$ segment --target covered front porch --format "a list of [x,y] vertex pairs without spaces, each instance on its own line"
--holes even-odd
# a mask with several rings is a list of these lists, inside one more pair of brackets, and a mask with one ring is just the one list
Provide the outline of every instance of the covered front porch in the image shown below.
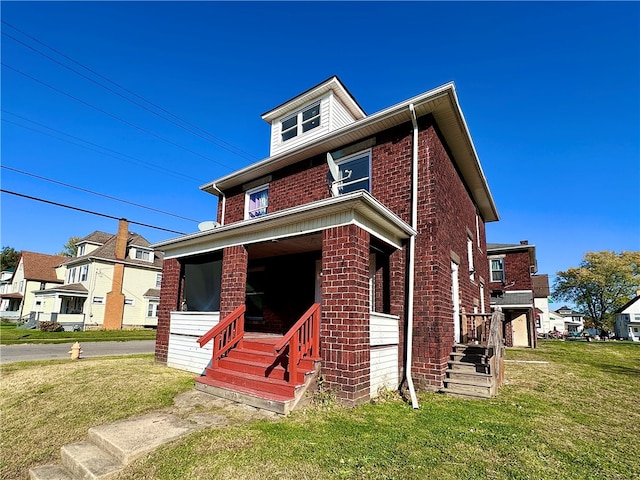
[[86,302],[88,295],[87,289],[81,284],[71,284],[34,292],[35,298],[34,307],[32,311],[34,318],[41,322],[47,321],[56,322],[62,325],[65,330],[70,331],[83,331],[86,323],[86,316],[84,312]]
[[[293,395],[308,373],[319,367],[326,383],[346,404],[356,404],[375,396],[379,387],[398,388],[402,370],[399,320],[403,314],[404,282],[404,242],[414,231],[364,191],[352,194],[326,200],[155,245],[165,251],[165,266],[160,306],[156,358],[168,364],[204,375],[200,382],[222,384],[238,392],[244,388],[256,389],[256,379],[246,377],[260,362],[254,357],[249,359],[246,350],[269,354],[258,375],[271,384],[294,383],[293,390],[279,390]],[[247,342],[247,336],[269,336],[269,341]],[[232,363],[237,371],[234,378],[230,372]],[[166,343],[162,336],[166,327]],[[241,357],[232,362],[234,355]]]

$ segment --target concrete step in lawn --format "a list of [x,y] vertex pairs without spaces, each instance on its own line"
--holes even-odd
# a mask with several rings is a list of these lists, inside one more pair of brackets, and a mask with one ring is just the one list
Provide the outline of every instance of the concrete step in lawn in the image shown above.
[[85,479],[106,480],[114,476],[128,464],[161,446],[204,427],[171,414],[155,413],[102,426],[91,428],[86,441],[73,443],[62,447],[61,452],[62,465],[47,465],[33,468],[29,471],[31,480],[78,480]]

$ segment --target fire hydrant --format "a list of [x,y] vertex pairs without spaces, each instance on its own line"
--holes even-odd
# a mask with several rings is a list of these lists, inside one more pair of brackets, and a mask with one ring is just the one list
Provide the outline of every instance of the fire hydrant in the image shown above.
[[72,346],[70,351],[67,353],[71,354],[71,360],[75,360],[80,358],[80,355],[82,352],[79,342],[75,342]]

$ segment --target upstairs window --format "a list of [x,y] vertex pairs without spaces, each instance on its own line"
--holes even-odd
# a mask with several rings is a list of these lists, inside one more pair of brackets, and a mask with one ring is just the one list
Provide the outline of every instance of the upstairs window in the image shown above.
[[496,258],[490,260],[491,280],[493,282],[504,282],[505,279],[504,274],[504,258]]
[[370,150],[365,152],[361,152],[336,162],[342,180],[339,185],[340,193],[344,194],[362,189],[370,192],[370,166],[371,154]]
[[161,287],[162,277],[162,273],[158,273],[157,275],[156,273],[156,289],[160,289]]
[[469,236],[467,239],[467,251],[468,257],[469,273],[469,277],[471,281],[475,281],[475,274],[473,250],[473,242],[472,240]]
[[141,248],[136,248],[135,251],[135,258],[140,260],[149,261],[150,257],[150,252],[147,250],[139,249]]
[[318,103],[304,109],[281,121],[281,135],[282,143],[286,141],[319,126],[320,126],[320,104]]
[[86,244],[82,244],[78,246],[77,251],[77,256],[79,257],[84,255],[85,254],[85,250]]
[[82,282],[86,281],[88,277],[88,265],[83,265],[81,268],[80,272],[80,276],[79,280]]
[[245,199],[245,219],[256,218],[267,214],[268,210],[268,185],[263,185],[247,191]]

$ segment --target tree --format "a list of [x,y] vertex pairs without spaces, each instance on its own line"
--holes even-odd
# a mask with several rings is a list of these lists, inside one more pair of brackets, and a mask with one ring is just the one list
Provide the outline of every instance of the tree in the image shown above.
[[77,244],[81,239],[81,237],[72,236],[63,246],[64,250],[57,254],[60,256],[69,257],[75,257],[77,254]]
[[573,302],[599,330],[611,329],[613,322],[613,313],[630,300],[640,287],[640,252],[630,251],[625,251],[618,253],[611,251],[601,251],[599,252],[587,252],[581,262],[579,267],[558,272],[554,284],[552,296],[554,300],[565,300]]
[[2,271],[15,269],[19,259],[20,253],[11,247],[6,246],[2,248],[0,262]]

